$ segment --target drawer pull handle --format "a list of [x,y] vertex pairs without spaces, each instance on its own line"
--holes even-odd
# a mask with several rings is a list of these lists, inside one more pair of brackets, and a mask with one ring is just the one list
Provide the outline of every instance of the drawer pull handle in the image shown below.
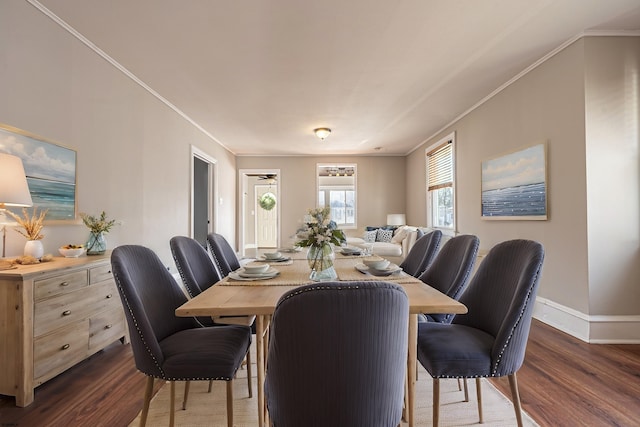
[[112,298],[112,294],[108,294],[106,297],[107,299]]
[[61,350],[65,350],[69,348],[70,346],[70,344],[66,344],[62,346],[61,349]]
[[67,316],[71,314],[71,310],[65,310],[62,314],[63,316]]
[[60,285],[61,286],[68,286],[70,283],[66,281],[65,282],[61,282]]
[[110,329],[114,326],[111,324],[109,324],[105,326],[105,329]]

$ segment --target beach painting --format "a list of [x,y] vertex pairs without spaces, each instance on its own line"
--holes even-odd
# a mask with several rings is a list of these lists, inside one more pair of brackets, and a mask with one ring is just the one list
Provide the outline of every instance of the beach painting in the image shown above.
[[531,220],[547,220],[546,141],[518,151],[482,162],[481,183],[482,188],[481,203],[482,219]]
[[[34,206],[39,209],[48,209],[46,220],[75,220],[76,216],[76,152],[72,150],[50,142],[21,130],[7,125],[0,125],[0,152],[17,156],[21,158],[24,166],[28,184]],[[21,208],[11,207],[11,211],[21,214]],[[28,208],[30,213],[32,208]]]

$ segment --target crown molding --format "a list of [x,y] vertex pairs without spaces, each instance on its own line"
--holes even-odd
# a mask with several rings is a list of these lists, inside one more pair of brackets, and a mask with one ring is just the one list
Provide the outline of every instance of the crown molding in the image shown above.
[[105,60],[164,104],[186,120],[213,141],[234,155],[236,154],[190,117],[184,112],[161,95],[121,64],[114,59],[54,13],[36,0],[25,0],[30,4],[61,27]]
[[602,37],[609,36],[613,37],[628,36],[640,36],[640,30],[618,31],[593,30],[580,33],[566,41],[539,59],[506,82],[465,111],[453,119],[430,136],[422,141],[405,154],[409,155],[429,141],[433,139],[448,128],[485,103],[536,68],[578,40],[585,37]]

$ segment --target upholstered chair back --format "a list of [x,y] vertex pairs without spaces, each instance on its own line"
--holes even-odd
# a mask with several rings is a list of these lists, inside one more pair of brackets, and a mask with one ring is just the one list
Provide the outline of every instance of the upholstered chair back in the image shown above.
[[287,293],[280,299],[272,318],[265,389],[269,414],[274,426],[398,426],[401,419],[407,358],[408,298],[401,286],[384,282],[364,281],[360,282],[333,282],[305,285]]
[[240,268],[240,264],[235,252],[224,236],[216,233],[211,233],[207,235],[207,241],[213,258],[222,277],[226,277],[231,272]]
[[[469,281],[476,259],[479,246],[479,239],[473,235],[459,235],[448,240],[440,250],[431,264],[419,277],[420,280],[454,299],[458,300]],[[454,314],[428,314],[429,321],[448,323],[453,319]]]
[[544,248],[539,242],[518,239],[503,242],[494,246],[485,257],[467,288],[459,299],[468,309],[468,314],[455,316],[452,323],[469,326],[483,331],[495,337],[491,351],[491,376],[510,375],[518,370],[523,363],[533,310],[544,257]]
[[191,297],[194,297],[214,284],[218,282],[221,278],[218,273],[211,257],[200,243],[194,239],[184,236],[176,236],[170,239],[170,248],[177,268],[187,291]]
[[400,265],[404,272],[413,276],[418,277],[426,270],[433,260],[437,253],[442,236],[442,232],[439,230],[435,230],[417,239],[415,243]]

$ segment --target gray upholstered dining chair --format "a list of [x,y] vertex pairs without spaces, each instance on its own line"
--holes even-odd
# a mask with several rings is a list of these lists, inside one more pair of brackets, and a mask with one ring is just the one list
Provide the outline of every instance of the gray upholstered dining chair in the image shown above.
[[[233,397],[232,380],[249,349],[252,334],[247,326],[234,326],[204,327],[194,318],[175,317],[175,309],[188,300],[164,265],[153,251],[145,247],[136,245],[124,245],[114,249],[111,256],[112,270],[127,319],[136,368],[148,377],[140,426],[145,425],[153,389],[154,377],[171,382],[170,426],[174,424],[174,409],[175,381],[210,380],[227,380],[227,418],[229,427],[233,426]],[[185,385],[185,398],[188,389]]]
[[[211,257],[197,240],[184,236],[174,236],[170,241],[170,247],[175,263],[189,296],[193,298],[222,279],[216,268]],[[197,318],[206,326],[211,326],[215,324],[238,324],[251,326],[256,316],[221,316],[213,319],[203,318],[205,319]]]
[[[479,246],[479,239],[473,235],[459,235],[448,240],[439,251],[434,260],[424,272],[418,277],[421,281],[445,294],[451,298],[458,300],[470,279],[476,259]],[[424,321],[428,321],[446,323],[450,323],[454,316],[453,314],[425,314],[420,318]]]
[[414,244],[400,265],[404,272],[412,276],[417,277],[424,272],[434,259],[437,253],[442,236],[442,232],[439,230],[435,230],[419,238]]
[[217,233],[209,233],[207,236],[207,243],[211,252],[212,257],[222,277],[226,277],[231,272],[240,268],[240,263],[235,252],[227,240],[221,235]]
[[[170,239],[170,247],[174,261],[187,291],[190,297],[193,298],[219,281],[221,278],[214,265],[210,256],[201,244],[196,240],[192,238],[184,236],[175,236]],[[197,317],[198,321],[205,326],[232,325],[238,325],[251,326],[255,320],[255,315],[253,316],[221,316],[213,318],[209,317]],[[249,397],[252,397],[252,391],[251,384],[252,380],[251,371],[251,360],[249,351],[246,358],[247,374],[247,379],[249,386]],[[211,382],[208,390],[211,391]]]
[[408,318],[409,308],[407,295],[400,286],[385,282],[364,281],[360,282],[331,282],[305,285],[284,294],[277,304],[272,318],[265,386],[266,403],[274,427],[300,426],[348,426],[352,427],[397,426],[401,421],[407,360]]
[[[475,263],[479,245],[479,239],[473,235],[459,235],[448,240],[443,246],[429,267],[419,276],[420,280],[452,298],[458,300],[469,281]],[[417,317],[420,322],[432,321],[430,322],[450,323],[455,315],[451,314],[434,314],[422,313]],[[464,401],[469,400],[467,379],[464,379]],[[459,379],[458,379],[458,389],[463,390]]]
[[184,236],[175,236],[170,239],[170,247],[174,261],[188,293],[192,297],[198,295],[203,291],[212,286],[222,278],[217,271],[211,257],[203,246],[199,242],[192,238]]
[[481,377],[508,376],[518,425],[523,426],[516,373],[523,363],[530,328],[532,313],[544,258],[544,249],[540,243],[528,240],[510,240],[496,245],[490,250],[476,272],[471,282],[459,300],[469,309],[467,314],[455,316],[452,323],[423,322],[418,324],[418,359],[433,378],[433,425],[437,427],[439,420],[439,379],[444,378],[476,378],[479,419],[483,422],[481,399]]

